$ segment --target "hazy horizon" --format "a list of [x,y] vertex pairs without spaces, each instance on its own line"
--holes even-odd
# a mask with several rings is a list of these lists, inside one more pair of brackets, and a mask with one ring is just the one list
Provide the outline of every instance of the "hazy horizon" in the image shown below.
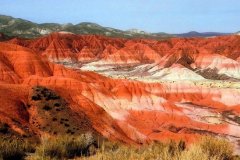
[[203,32],[217,32],[232,33],[240,30],[240,21],[238,20],[240,16],[240,10],[238,9],[240,5],[240,1],[234,0],[220,0],[217,2],[213,2],[205,0],[197,1],[184,0],[182,1],[172,0],[157,2],[153,0],[146,2],[142,0],[138,0],[114,2],[109,0],[103,2],[99,0],[86,1],[78,0],[66,1],[68,0],[43,0],[39,1],[33,0],[23,0],[21,1],[14,0],[10,1],[1,1],[0,14],[28,20],[37,23],[58,23],[63,24],[70,23],[77,24],[83,22],[89,22],[98,24],[105,27],[110,27],[123,30],[133,29],[137,29],[152,33],[156,32],[177,33],[183,33],[192,31]]

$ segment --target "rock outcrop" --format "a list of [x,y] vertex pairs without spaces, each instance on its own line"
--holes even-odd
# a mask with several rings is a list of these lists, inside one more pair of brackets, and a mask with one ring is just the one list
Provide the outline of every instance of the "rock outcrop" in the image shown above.
[[48,36],[30,40],[16,39],[0,43],[0,122],[7,125],[18,134],[28,136],[46,134],[52,135],[65,133],[72,134],[80,132],[90,131],[110,139],[132,144],[142,144],[153,140],[184,139],[190,142],[204,134],[209,134],[221,136],[226,136],[231,140],[236,142],[240,137],[239,117],[240,111],[239,71],[240,67],[240,36],[226,36],[206,39],[198,38],[182,39],[178,38],[161,41],[138,39],[133,40],[112,38],[90,35],[77,35],[65,33],[55,33]]

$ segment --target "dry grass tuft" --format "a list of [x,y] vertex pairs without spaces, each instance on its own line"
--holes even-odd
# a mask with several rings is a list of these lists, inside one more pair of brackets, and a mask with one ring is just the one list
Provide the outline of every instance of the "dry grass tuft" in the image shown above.
[[[79,136],[59,136],[52,138],[43,138],[41,144],[36,148],[36,152],[27,157],[27,159],[32,160],[51,160],[79,158],[79,159],[92,160],[159,160],[226,160],[239,160],[239,158],[233,156],[233,146],[227,141],[223,139],[219,139],[211,137],[203,137],[200,141],[193,144],[187,147],[186,146],[184,141],[175,142],[170,140],[169,143],[164,143],[156,142],[146,146],[138,147],[134,147],[126,146],[122,144],[107,141],[102,143],[99,149],[91,133],[87,134],[83,134]],[[4,142],[0,141],[0,158],[9,160],[14,159],[22,159],[30,149],[28,144],[13,140],[14,141],[9,141],[5,140]]]
[[203,137],[199,144],[198,144],[202,150],[202,151],[208,155],[208,158],[217,158],[221,160],[227,160],[231,159],[231,158],[233,154],[233,145],[228,142],[228,141],[223,139],[219,139],[208,136],[209,137]]
[[223,139],[218,139],[211,137],[203,137],[200,141],[193,144],[187,148],[186,147],[183,141],[178,142],[171,141],[165,144],[157,142],[152,144],[148,146],[145,146],[141,148],[136,148],[123,146],[121,145],[117,147],[114,144],[112,149],[108,147],[102,146],[101,150],[95,155],[90,157],[86,157],[85,159],[94,160],[98,160],[102,159],[107,160],[136,160],[134,159],[143,160],[157,160],[155,159],[164,160],[238,160],[233,155],[233,148],[230,143]]
[[3,160],[19,160],[23,159],[26,155],[27,152],[34,152],[34,146],[33,146],[29,143],[26,141],[24,141],[16,139],[8,139],[0,138],[0,159]]
[[94,138],[93,137],[91,133],[86,133],[88,134],[83,134],[79,136],[59,136],[52,138],[48,138],[46,137],[42,139],[42,143],[39,147],[38,145],[35,155],[33,159],[62,159],[73,158],[77,156],[81,156],[84,155],[84,156],[92,154],[94,154],[90,152],[94,152],[94,147],[96,147]]

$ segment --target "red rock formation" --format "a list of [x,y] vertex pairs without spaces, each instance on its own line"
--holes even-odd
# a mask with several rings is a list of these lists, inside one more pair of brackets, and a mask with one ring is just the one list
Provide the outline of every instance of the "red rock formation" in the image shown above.
[[[100,36],[54,33],[48,36],[31,40],[22,40],[16,39],[0,44],[0,99],[1,103],[0,112],[0,121],[6,122],[16,131],[22,134],[29,133],[41,133],[30,122],[29,118],[35,113],[27,108],[29,101],[30,92],[31,88],[38,85],[47,87],[59,94],[69,105],[70,110],[79,115],[84,113],[91,122],[91,127],[104,136],[111,139],[122,141],[126,143],[145,143],[151,140],[184,139],[191,141],[203,134],[213,134],[228,135],[232,138],[240,138],[240,128],[237,119],[240,113],[240,91],[233,87],[213,86],[200,82],[174,82],[148,83],[124,79],[112,79],[93,72],[83,71],[76,67],[72,63],[80,65],[93,61],[100,65],[112,64],[112,65],[133,63],[139,65],[153,63],[155,65],[142,70],[153,70],[154,74],[161,69],[182,66],[178,69],[186,68],[190,71],[197,73],[198,70],[211,69],[217,68],[220,75],[225,73],[230,77],[238,78],[240,50],[240,36],[228,36],[205,39],[198,38],[182,39],[177,38],[163,41],[149,40],[133,40],[110,38]],[[49,61],[71,63],[71,70],[68,65],[55,64]],[[215,83],[221,85],[219,81]]]

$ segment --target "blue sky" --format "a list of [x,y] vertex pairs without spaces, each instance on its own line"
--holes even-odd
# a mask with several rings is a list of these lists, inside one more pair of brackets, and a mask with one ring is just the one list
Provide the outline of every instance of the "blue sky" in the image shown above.
[[197,31],[202,32],[206,31],[229,32],[235,32],[240,30],[240,0],[0,0],[0,14],[8,15],[29,20],[34,22],[41,23],[48,22],[67,23],[69,22],[74,24],[82,22],[93,22],[105,26],[117,28],[125,30],[132,28],[136,28],[151,32],[161,32],[176,33],[192,31]]

